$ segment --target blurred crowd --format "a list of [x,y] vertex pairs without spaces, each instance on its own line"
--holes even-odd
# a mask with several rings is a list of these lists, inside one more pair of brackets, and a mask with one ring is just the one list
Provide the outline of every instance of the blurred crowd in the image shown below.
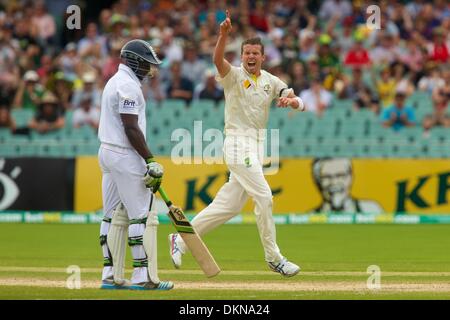
[[[82,32],[70,32],[65,26],[66,12],[50,14],[48,1],[0,0],[0,126],[13,126],[13,120],[7,113],[14,108],[31,109],[36,113],[28,128],[42,132],[55,130],[65,125],[97,127],[101,94],[104,84],[115,73],[120,62],[119,51],[129,39],[140,38],[147,40],[156,50],[163,62],[158,74],[142,86],[149,103],[158,104],[165,99],[182,99],[188,104],[198,99],[222,100],[223,92],[214,79],[215,70],[211,59],[217,38],[218,24],[225,19],[225,8],[231,12],[233,28],[226,51],[226,58],[234,65],[240,65],[240,44],[244,39],[255,36],[261,37],[265,46],[266,60],[264,68],[287,82],[305,102],[309,111],[321,116],[331,106],[334,98],[351,100],[355,110],[368,109],[379,115],[382,123],[396,129],[406,126],[419,125],[410,106],[405,106],[408,96],[417,91],[428,92],[433,106],[433,113],[426,116],[421,124],[428,130],[434,126],[450,126],[447,108],[450,94],[450,5],[446,0],[423,1],[357,1],[336,0],[314,1],[292,0],[251,1],[239,0],[218,1],[158,0],[118,0],[110,7],[102,9],[97,18],[90,21],[82,20]],[[380,9],[379,29],[373,29],[366,23],[373,13],[367,13],[366,7],[376,3]],[[64,123],[64,113],[73,109],[74,115],[70,124]],[[88,1],[78,1],[82,9],[89,5]]]

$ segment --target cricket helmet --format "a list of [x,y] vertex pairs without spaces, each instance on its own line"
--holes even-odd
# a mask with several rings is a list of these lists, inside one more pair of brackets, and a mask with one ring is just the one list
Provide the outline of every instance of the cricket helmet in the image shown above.
[[146,41],[138,39],[134,39],[126,43],[121,49],[120,56],[124,61],[127,66],[130,67],[137,77],[142,81],[146,76],[153,77],[153,72],[156,66],[162,63],[157,56],[153,48]]

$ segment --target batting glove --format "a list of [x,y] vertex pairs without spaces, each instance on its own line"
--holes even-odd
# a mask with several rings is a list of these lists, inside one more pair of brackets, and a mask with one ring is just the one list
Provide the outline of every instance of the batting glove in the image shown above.
[[150,159],[146,159],[147,165],[146,164],[147,170],[147,171],[144,176],[143,180],[146,187],[151,189],[153,193],[157,192],[162,182],[163,171],[163,167],[152,158],[148,158]]

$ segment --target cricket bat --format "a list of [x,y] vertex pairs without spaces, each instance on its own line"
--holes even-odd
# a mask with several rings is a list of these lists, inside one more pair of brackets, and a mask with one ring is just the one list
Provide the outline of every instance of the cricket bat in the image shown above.
[[207,277],[212,277],[216,275],[221,271],[215,260],[202,240],[196,232],[184,214],[182,210],[174,206],[161,186],[159,192],[162,198],[168,207],[169,211],[168,215],[180,235],[189,249],[195,259]]

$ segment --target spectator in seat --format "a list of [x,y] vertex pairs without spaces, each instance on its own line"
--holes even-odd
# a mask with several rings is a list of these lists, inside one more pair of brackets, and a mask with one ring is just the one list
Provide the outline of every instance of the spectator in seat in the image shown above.
[[83,92],[80,98],[80,102],[79,107],[74,110],[73,115],[73,127],[78,128],[85,125],[90,127],[97,131],[99,124],[100,116],[100,112],[99,108],[95,104],[94,96],[92,92]]
[[38,107],[38,109],[34,117],[30,122],[28,126],[31,129],[43,134],[49,132],[57,130],[63,128],[65,124],[65,120],[63,116],[63,112],[62,108],[59,104],[58,100],[52,92],[46,91],[43,96]]
[[39,77],[41,83],[46,83],[54,67],[53,57],[54,56],[45,54],[46,55],[41,56],[40,61],[40,66],[36,71]]
[[257,30],[266,33],[269,31],[269,22],[267,12],[266,13],[267,8],[264,2],[262,1],[257,1],[255,4],[255,8],[251,12],[249,16],[249,20],[250,24],[251,25]]
[[37,73],[33,70],[29,70],[24,74],[23,79],[20,83],[13,102],[14,107],[27,109],[36,110],[44,91],[42,87],[39,83],[39,77]]
[[15,39],[12,38],[12,30],[14,27],[14,25],[9,23],[4,23],[0,28],[0,85],[13,82],[17,85],[19,78],[19,65],[16,60],[20,60],[22,56],[25,56],[25,54],[18,50],[18,45],[15,44]]
[[300,60],[305,61],[310,61],[313,57],[317,57],[317,53],[318,47],[316,41],[316,37],[315,32],[309,29],[305,29],[300,31],[300,51],[299,56]]
[[352,80],[343,89],[339,98],[350,99],[353,101],[355,110],[367,109],[372,110],[375,114],[379,114],[379,102],[370,88],[364,81],[362,75],[362,68],[354,68],[352,71]]
[[157,105],[161,103],[165,98],[166,100],[166,90],[164,85],[162,81],[161,80],[161,75],[159,72],[155,72],[154,76],[148,81],[148,85],[143,86],[144,94],[145,98],[149,101],[156,104]]
[[173,30],[169,25],[169,19],[166,15],[166,14],[162,12],[157,15],[156,20],[153,27],[149,30],[149,34],[150,38],[155,39],[162,39],[173,34]]
[[194,99],[196,100],[200,99],[213,100],[217,103],[224,98],[224,93],[222,89],[217,85],[217,81],[215,80],[215,76],[213,71],[209,70],[205,73],[205,80],[201,84],[196,87],[194,94]]
[[92,72],[87,72],[82,76],[83,86],[81,89],[74,91],[72,99],[72,104],[73,108],[79,108],[81,104],[81,97],[87,94],[91,95],[93,104],[95,108],[100,108],[101,98],[101,91],[97,88],[96,83],[96,75]]
[[354,23],[353,18],[349,16],[344,19],[342,27],[342,30],[333,30],[336,34],[337,41],[337,45],[341,50],[342,54],[348,52],[346,51],[350,50],[353,44],[354,40],[352,33],[354,29]]
[[354,109],[358,111],[362,109],[367,109],[373,112],[374,114],[379,115],[381,107],[378,99],[373,93],[370,89],[369,87],[363,87],[358,91],[354,100]]
[[171,68],[171,80],[167,90],[167,98],[172,99],[180,99],[184,100],[188,105],[192,99],[193,95],[193,83],[189,79],[182,77],[181,72],[181,63],[177,61],[172,63]]
[[25,17],[20,17],[22,18],[18,18],[14,24],[14,31],[13,38],[17,41],[19,48],[22,52],[25,52],[30,45],[37,45],[37,43],[34,37],[32,37],[30,33],[32,25],[31,25],[29,20]]
[[199,59],[195,45],[192,43],[188,43],[184,49],[184,53],[183,60],[181,63],[181,69],[182,77],[189,79],[193,83],[197,82],[201,80],[207,68],[205,61],[201,59]]
[[433,113],[425,116],[422,123],[422,126],[424,130],[424,137],[429,136],[430,130],[434,127],[439,126],[446,127],[450,127],[450,116],[447,112],[448,108],[448,103],[450,99],[450,92],[446,92],[445,90],[441,89],[436,91],[433,95]]
[[86,32],[85,36],[79,41],[78,46],[78,54],[82,59],[91,58],[99,59],[104,58],[107,54],[107,45],[105,37],[99,35],[97,25],[95,22],[89,22],[86,28]]
[[333,70],[324,77],[324,81],[323,84],[325,89],[329,91],[334,93],[335,96],[340,98],[345,96],[345,89],[349,82],[348,76],[343,73],[341,69],[342,68],[334,68]]
[[395,63],[391,66],[393,71],[394,77],[396,84],[396,91],[400,91],[404,92],[409,96],[414,93],[416,89],[414,83],[414,73],[409,71],[405,65],[401,63]]
[[297,61],[293,63],[292,68],[290,71],[290,76],[291,80],[290,87],[294,89],[294,92],[298,93],[306,89],[308,84],[306,77],[305,71],[305,67],[301,61]]
[[339,97],[341,99],[349,99],[354,100],[356,99],[359,92],[367,87],[363,80],[363,76],[361,68],[356,67],[352,69],[352,76],[350,81],[345,81],[348,82],[344,89]]
[[72,76],[70,77],[75,77],[77,72],[79,72],[81,67],[80,58],[77,54],[77,45],[72,42],[66,45],[64,50],[57,58],[57,64],[59,68],[63,73]]
[[401,56],[400,60],[413,72],[418,73],[422,70],[425,62],[425,59],[423,51],[420,45],[419,41],[415,41],[413,38],[407,41],[405,50]]
[[332,94],[323,88],[321,80],[318,78],[314,78],[309,89],[305,90],[300,93],[300,97],[303,101],[308,111],[315,112],[320,117],[329,106],[331,102],[332,98]]
[[350,1],[344,0],[327,0],[322,3],[318,14],[319,18],[325,21],[334,18],[340,20],[338,21],[343,21],[346,17],[352,15],[352,6]]
[[344,60],[344,65],[352,67],[366,67],[370,66],[371,62],[368,51],[364,48],[363,43],[363,36],[357,33],[354,38],[355,41],[353,46],[351,48],[347,53]]
[[390,34],[386,32],[381,35],[381,37],[377,46],[371,50],[370,55],[371,60],[374,65],[387,64],[392,64],[397,60],[401,60],[401,53],[399,48],[395,42],[395,37]]
[[33,15],[30,22],[31,24],[31,33],[34,38],[44,47],[49,44],[54,44],[56,36],[57,27],[53,16],[47,12],[46,4],[44,0],[39,0],[34,2],[34,6]]
[[429,66],[427,72],[426,70],[425,75],[421,77],[418,83],[418,89],[422,91],[426,91],[431,94],[436,88],[441,87],[445,85],[445,81],[441,76],[441,71],[438,67],[438,66],[434,64],[430,66]]
[[383,126],[389,128],[393,128],[396,132],[404,127],[411,127],[416,125],[415,115],[413,107],[405,106],[406,95],[404,92],[398,91],[395,95],[394,105],[383,110],[381,116]]
[[389,67],[387,67],[382,70],[380,75],[380,79],[377,80],[374,74],[372,74],[372,79],[375,84],[378,96],[381,102],[383,108],[385,108],[389,106],[393,103],[397,85],[395,78],[391,76],[391,71]]
[[339,62],[339,58],[336,54],[337,49],[332,47],[332,38],[327,34],[322,34],[319,38],[318,58],[318,62],[320,67],[326,75],[328,73],[334,68],[338,67]]
[[433,30],[433,43],[429,47],[429,55],[431,60],[440,63],[444,64],[450,61],[450,56],[449,49],[446,43],[446,37],[445,39],[446,32],[442,27],[438,27]]
[[306,71],[307,69],[306,75],[309,82],[311,82],[313,79],[320,78],[322,75],[318,61],[318,57],[316,56],[311,56],[306,62]]
[[390,20],[397,26],[399,33],[400,39],[409,39],[410,34],[414,27],[412,18],[405,6],[401,2],[397,2],[392,5],[390,13]]
[[59,104],[63,107],[63,111],[72,109],[71,101],[73,92],[73,87],[72,78],[69,77],[71,76],[61,71],[58,71],[54,76],[54,87],[53,89],[59,100]]
[[175,62],[180,61],[183,59],[183,50],[181,45],[179,41],[171,34],[166,34],[162,40],[161,51],[161,55],[164,56],[168,63],[171,64]]

